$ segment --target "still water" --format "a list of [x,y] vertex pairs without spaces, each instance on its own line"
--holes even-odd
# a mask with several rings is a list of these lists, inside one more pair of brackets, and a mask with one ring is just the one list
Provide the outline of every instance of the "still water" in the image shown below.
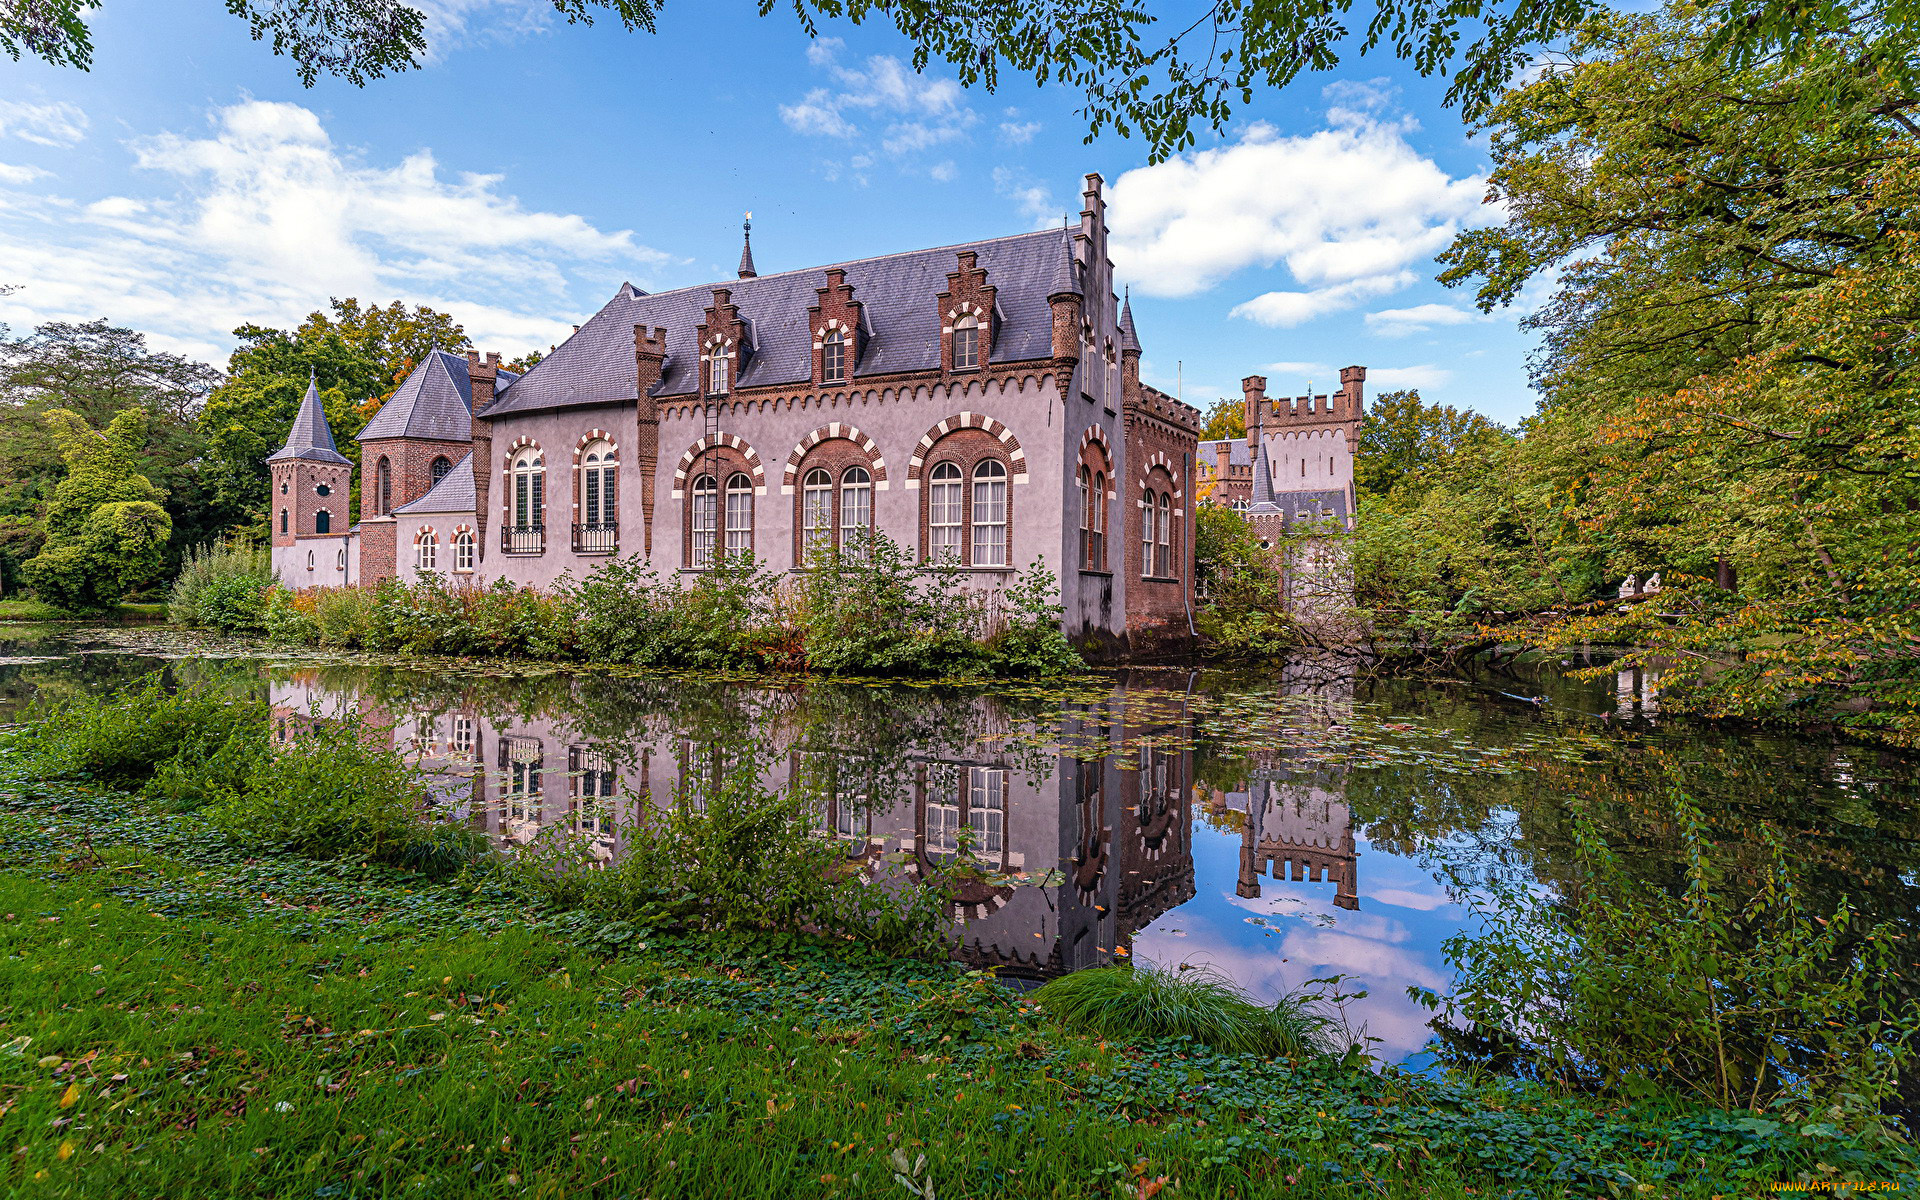
[[963,852],[1016,885],[970,884],[956,899],[956,957],[1028,980],[1114,960],[1212,967],[1264,998],[1334,975],[1364,996],[1347,1007],[1382,1059],[1423,1065],[1431,1018],[1406,989],[1449,990],[1448,938],[1476,931],[1475,907],[1494,878],[1557,890],[1574,881],[1571,814],[1586,811],[1638,873],[1677,887],[1684,877],[1668,797],[1682,792],[1702,807],[1722,862],[1757,869],[1762,826],[1776,827],[1805,862],[1813,902],[1829,907],[1845,894],[1869,914],[1920,928],[1920,762],[1826,736],[1761,734],[1663,718],[1658,678],[1630,671],[1577,681],[1559,665],[1456,675],[1383,671],[1349,660],[1300,661],[1257,674],[1175,671],[1123,672],[1067,688],[966,689],[891,685],[765,685],[601,671],[516,670],[453,662],[402,665],[341,662],[123,629],[0,633],[0,723],[32,698],[96,689],[161,668],[178,680],[212,676],[267,699],[284,730],[314,716],[360,720],[419,760],[444,818],[468,821],[507,851],[559,826],[611,861],[638,806],[667,803],[688,773],[754,772],[769,786],[824,779],[818,828],[877,882],[918,875]]

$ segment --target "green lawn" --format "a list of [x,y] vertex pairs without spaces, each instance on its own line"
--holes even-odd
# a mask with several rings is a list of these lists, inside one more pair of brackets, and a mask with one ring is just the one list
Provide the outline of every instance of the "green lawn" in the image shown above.
[[192,815],[151,809],[124,795],[28,779],[0,741],[0,1133],[10,1151],[0,1174],[6,1195],[64,1197],[942,1197],[1170,1197],[1749,1194],[1783,1178],[1917,1179],[1908,1150],[1866,1150],[1828,1126],[1804,1132],[1713,1110],[1576,1102],[1525,1089],[1211,1053],[1188,1043],[1101,1043],[1059,1029],[998,985],[949,965],[886,961],[797,938],[688,941],[526,908],[482,881],[443,885],[364,864],[311,864],[228,844]]
[[125,603],[106,613],[75,614],[34,599],[0,600],[0,622],[36,622],[74,620],[165,620],[168,606],[164,603]]

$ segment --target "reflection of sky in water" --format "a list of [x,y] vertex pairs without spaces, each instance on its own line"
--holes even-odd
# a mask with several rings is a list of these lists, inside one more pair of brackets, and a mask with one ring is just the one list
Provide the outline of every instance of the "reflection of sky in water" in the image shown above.
[[1421,865],[1361,843],[1358,870],[1359,910],[1349,912],[1334,905],[1335,884],[1261,879],[1262,896],[1255,899],[1235,895],[1241,837],[1196,821],[1192,837],[1197,893],[1187,904],[1163,915],[1133,937],[1136,959],[1171,969],[1185,963],[1220,970],[1264,1002],[1302,987],[1310,980],[1344,973],[1343,991],[1368,991],[1367,997],[1347,1005],[1348,1021],[1375,1039],[1374,1053],[1389,1060],[1402,1060],[1418,1053],[1431,1036],[1426,1024],[1431,1015],[1405,995],[1410,985],[1444,992],[1452,976],[1439,947],[1469,919],[1464,907],[1450,901],[1444,888]]

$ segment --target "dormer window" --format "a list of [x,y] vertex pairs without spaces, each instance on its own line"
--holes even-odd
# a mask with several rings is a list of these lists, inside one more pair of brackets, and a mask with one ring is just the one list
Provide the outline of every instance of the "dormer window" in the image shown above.
[[839,329],[828,331],[822,343],[822,380],[826,383],[843,383],[846,379],[846,346],[844,334]]
[[708,378],[708,393],[713,394],[726,394],[730,389],[730,358],[726,344],[715,344],[710,351]]
[[973,314],[966,314],[956,320],[953,331],[952,365],[954,370],[973,370],[979,367],[980,328],[978,319]]

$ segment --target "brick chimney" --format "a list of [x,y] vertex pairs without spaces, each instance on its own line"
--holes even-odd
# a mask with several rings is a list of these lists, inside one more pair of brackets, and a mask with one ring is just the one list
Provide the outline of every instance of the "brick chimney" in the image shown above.
[[483,413],[493,402],[500,360],[498,352],[487,352],[483,359],[479,351],[469,350],[467,354],[469,378],[472,398],[470,421],[471,463],[475,492],[475,533],[477,562],[484,562],[487,556],[487,538],[491,484],[494,473],[492,463],[492,426]]
[[1248,444],[1253,446],[1256,436],[1256,429],[1264,423],[1262,417],[1262,406],[1266,404],[1265,393],[1267,382],[1265,376],[1251,375],[1243,379],[1242,384],[1243,389],[1244,419]]
[[666,354],[666,328],[650,329],[644,325],[634,325],[634,339],[636,362],[635,461],[640,483],[643,552],[651,558],[655,503],[655,483],[659,454],[659,407],[651,391],[662,379]]

